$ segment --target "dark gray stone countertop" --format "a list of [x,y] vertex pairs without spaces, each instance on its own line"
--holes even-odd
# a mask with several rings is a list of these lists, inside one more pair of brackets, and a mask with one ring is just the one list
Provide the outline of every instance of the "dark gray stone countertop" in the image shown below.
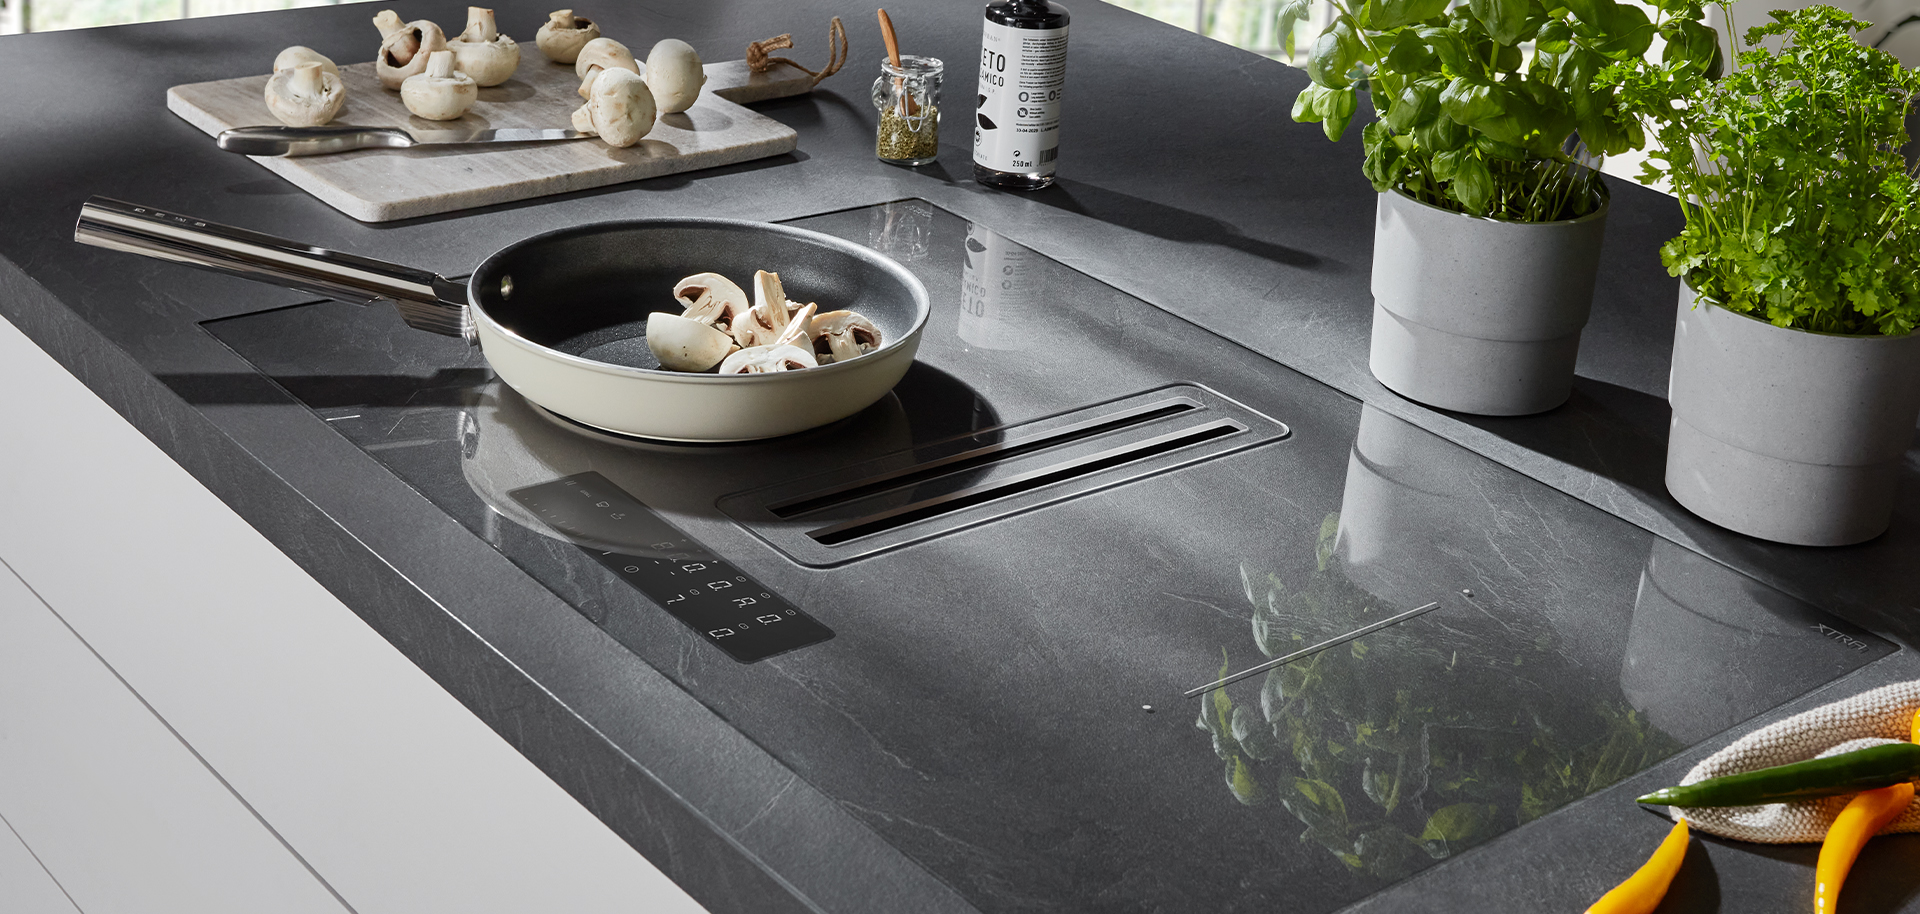
[[[344,62],[372,51],[371,7],[355,5],[0,39],[0,311],[511,743],[713,911],[1011,910],[932,872],[879,828],[810,787],[726,719],[587,624],[516,627],[510,613],[566,604],[209,334],[203,323],[311,300],[310,296],[74,244],[71,229],[82,200],[97,193],[459,276],[500,246],[541,231],[600,220],[669,214],[788,220],[919,197],[1424,430],[1879,634],[1902,650],[1769,713],[1774,717],[1878,684],[1919,677],[1909,649],[1920,633],[1920,457],[1913,451],[1891,531],[1870,543],[1838,550],[1783,547],[1725,532],[1695,519],[1664,493],[1665,386],[1677,284],[1658,266],[1656,249],[1680,224],[1671,199],[1619,182],[1572,402],[1540,417],[1489,419],[1434,412],[1385,391],[1366,370],[1374,196],[1359,171],[1358,130],[1336,145],[1287,116],[1304,76],[1291,68],[1089,0],[1075,2],[1058,186],[1035,194],[1001,193],[972,184],[967,119],[948,118],[938,163],[911,171],[876,162],[869,88],[882,47],[870,12],[811,0],[618,5],[597,13],[608,35],[686,38],[710,61],[735,57],[753,40],[791,31],[802,63],[824,60],[828,18],[846,18],[854,59],[812,95],[755,106],[800,132],[797,152],[741,165],[437,217],[377,225],[356,223],[211,141],[164,109],[166,86],[257,73],[285,45],[303,43]],[[1355,910],[1577,910],[1637,865],[1664,831],[1661,821],[1618,800],[1619,790],[1574,804],[1368,897]],[[1665,910],[1764,912],[1804,909],[1814,850],[1699,841]],[[969,112],[980,20],[976,3],[904,1],[890,10],[911,51],[947,60],[948,111]],[[1876,841],[1847,889],[1851,911],[1920,911],[1920,870],[1895,864],[1920,849],[1920,837]],[[1183,910],[1166,887],[1118,886],[1085,909]],[[1673,779],[1713,747],[1703,742],[1627,780],[1626,791]],[[498,9],[511,35],[545,18],[546,8],[511,0]],[[403,15],[457,23],[463,7],[440,2],[399,7]],[[752,786],[732,796],[711,788],[714,770]]]

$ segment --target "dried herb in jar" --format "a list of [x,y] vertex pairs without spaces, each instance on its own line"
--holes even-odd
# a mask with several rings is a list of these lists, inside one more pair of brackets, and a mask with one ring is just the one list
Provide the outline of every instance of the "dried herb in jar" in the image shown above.
[[938,108],[927,105],[912,116],[903,116],[891,107],[881,110],[876,142],[876,156],[886,160],[904,160],[931,159],[938,153]]

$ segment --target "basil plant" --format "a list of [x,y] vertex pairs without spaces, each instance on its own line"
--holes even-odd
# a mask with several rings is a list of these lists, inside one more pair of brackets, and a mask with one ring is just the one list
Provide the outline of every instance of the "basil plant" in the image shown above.
[[[1417,200],[1456,212],[1518,222],[1554,221],[1587,215],[1601,206],[1606,192],[1593,167],[1602,156],[1639,148],[1646,140],[1637,118],[1621,106],[1616,85],[1597,78],[1617,62],[1644,60],[1657,35],[1665,40],[1658,67],[1717,76],[1722,61],[1716,33],[1702,21],[1705,0],[1656,0],[1654,17],[1638,6],[1607,0],[1473,0],[1329,0],[1337,15],[1312,44],[1305,67],[1312,82],[1294,101],[1294,120],[1321,123],[1328,138],[1338,140],[1358,111],[1358,93],[1364,89],[1378,118],[1364,128],[1365,173],[1378,192],[1396,188]],[[1280,33],[1289,43],[1295,23],[1306,19],[1312,0],[1288,0],[1280,15]]]

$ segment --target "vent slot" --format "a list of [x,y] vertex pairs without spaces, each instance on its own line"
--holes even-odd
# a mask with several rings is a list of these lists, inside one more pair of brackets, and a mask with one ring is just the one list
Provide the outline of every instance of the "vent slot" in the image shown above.
[[[775,517],[790,518],[928,481],[949,474],[987,466],[1175,415],[1204,408],[1193,399],[1182,397],[1171,400],[1147,404],[1102,417],[1054,429],[1022,441],[981,447],[795,499],[768,505],[767,510]],[[818,541],[828,542],[819,535],[810,534]]]
[[810,538],[824,545],[836,545],[984,503],[1148,458],[1184,447],[1246,431],[1248,427],[1232,420],[1218,420],[1213,422],[1107,450],[1043,468],[1030,471],[988,484],[968,488],[887,511],[807,532]]
[[[830,567],[928,540],[992,524],[1085,495],[1123,485],[1289,437],[1288,426],[1204,387],[1176,383],[1021,422],[936,441],[929,441],[810,477],[794,478],[719,499],[716,506],[747,530],[805,566]],[[1021,412],[1017,400],[1007,412]]]

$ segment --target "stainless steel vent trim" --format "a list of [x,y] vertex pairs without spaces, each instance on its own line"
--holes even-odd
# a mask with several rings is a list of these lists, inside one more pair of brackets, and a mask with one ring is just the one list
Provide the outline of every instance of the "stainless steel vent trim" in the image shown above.
[[834,546],[969,507],[981,502],[1079,478],[1178,449],[1248,431],[1248,426],[1234,419],[1219,419],[1075,458],[986,483],[806,532],[808,537],[823,545]]
[[765,509],[773,516],[786,520],[960,471],[994,464],[1165,418],[1208,408],[1190,396],[1173,396],[1056,428],[1021,439],[995,443],[768,504]]

